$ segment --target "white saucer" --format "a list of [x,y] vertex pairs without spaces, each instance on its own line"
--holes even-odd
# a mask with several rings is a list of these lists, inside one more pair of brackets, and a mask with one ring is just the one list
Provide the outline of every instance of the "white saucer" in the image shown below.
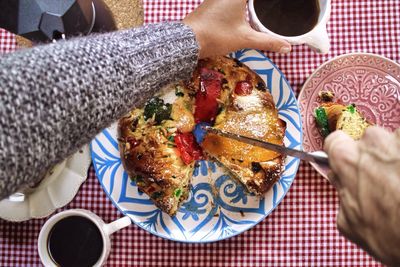
[[81,185],[87,178],[87,172],[91,162],[89,148],[87,145],[81,149],[69,158],[56,166],[43,180],[33,192],[25,195],[25,199],[21,202],[13,202],[8,199],[0,200],[0,218],[10,221],[23,221],[35,218],[42,218],[47,216],[54,212],[55,210],[64,206],[70,202],[76,195]]

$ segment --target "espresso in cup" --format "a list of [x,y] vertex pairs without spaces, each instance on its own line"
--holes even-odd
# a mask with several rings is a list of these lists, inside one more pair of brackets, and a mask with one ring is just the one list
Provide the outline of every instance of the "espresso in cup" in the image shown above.
[[322,54],[327,54],[330,49],[330,43],[328,33],[326,26],[330,17],[331,5],[331,0],[248,0],[250,24],[255,30],[266,33],[274,37],[282,39],[287,41],[293,45],[298,45],[305,44],[315,51]]
[[89,211],[80,209],[74,209],[61,212],[50,218],[43,226],[40,232],[38,240],[38,250],[40,258],[44,266],[48,267],[89,266],[99,267],[104,265],[110,252],[111,246],[110,236],[115,232],[131,224],[130,218],[126,216],[107,224],[99,217],[95,214]]
[[94,266],[99,259],[102,253],[104,245],[102,235],[98,227],[88,218],[80,216],[70,216],[58,221],[52,228],[48,236],[47,247],[49,255],[56,265],[65,267],[72,266],[70,267],[79,266],[86,267]]
[[302,35],[312,30],[317,25],[320,12],[319,0],[254,0],[254,8],[258,18],[263,25],[271,31],[283,36],[297,36]]

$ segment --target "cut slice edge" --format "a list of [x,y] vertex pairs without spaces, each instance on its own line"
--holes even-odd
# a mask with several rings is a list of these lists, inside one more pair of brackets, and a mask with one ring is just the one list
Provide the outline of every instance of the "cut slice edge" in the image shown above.
[[[272,160],[265,162],[254,162],[254,164],[258,170],[254,174],[253,166],[249,166],[245,167],[239,164],[235,164],[230,160],[223,157],[218,158],[211,155],[208,155],[209,158],[214,161],[219,163],[231,176],[234,180],[244,187],[247,192],[255,195],[263,199],[265,195],[280,178],[285,169],[284,166],[285,156],[279,156]],[[252,179],[245,179],[250,177]]]
[[[359,140],[362,136],[367,128],[372,125],[372,124],[367,121],[358,110],[354,104],[351,104],[346,106],[342,104],[334,102],[329,102],[321,104],[320,108],[323,108],[326,114],[328,127],[329,127],[329,133],[337,130],[341,130],[348,134],[351,138],[355,140]],[[321,126],[317,122],[320,132],[322,132]]]

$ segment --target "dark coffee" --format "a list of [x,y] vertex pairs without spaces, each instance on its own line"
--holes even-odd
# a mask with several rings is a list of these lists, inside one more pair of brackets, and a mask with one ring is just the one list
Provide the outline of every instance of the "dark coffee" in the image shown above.
[[255,11],[261,23],[268,29],[280,35],[287,36],[296,36],[304,34],[313,29],[318,22],[320,12],[319,1],[317,0],[255,0],[254,5]]
[[97,226],[90,220],[84,217],[78,216],[71,216],[61,220],[54,225],[49,235],[47,245],[49,253],[55,263],[62,267],[72,266],[75,267],[92,266],[97,262],[101,255],[103,250],[103,241],[102,236]]

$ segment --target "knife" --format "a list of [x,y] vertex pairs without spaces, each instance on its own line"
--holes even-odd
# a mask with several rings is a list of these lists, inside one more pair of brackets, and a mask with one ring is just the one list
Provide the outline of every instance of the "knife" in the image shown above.
[[295,157],[305,161],[312,162],[325,167],[329,167],[329,162],[328,157],[326,153],[322,151],[317,151],[309,153],[301,150],[294,149],[264,141],[249,137],[244,136],[237,134],[214,128],[210,126],[204,126],[203,128],[206,132],[229,138],[252,145],[260,147],[277,152],[281,154]]

